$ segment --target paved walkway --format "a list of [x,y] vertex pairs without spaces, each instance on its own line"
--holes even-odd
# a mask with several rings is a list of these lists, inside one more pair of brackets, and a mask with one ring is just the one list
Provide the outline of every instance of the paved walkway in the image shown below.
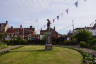
[[87,48],[82,48],[79,46],[66,46],[64,47],[68,47],[81,50],[84,52],[90,53],[91,54],[95,56],[96,56],[96,50],[89,49]]
[[8,52],[13,49],[18,48],[23,46],[21,45],[15,45],[17,46],[13,46],[8,48],[1,49],[0,52],[1,54],[7,52]]

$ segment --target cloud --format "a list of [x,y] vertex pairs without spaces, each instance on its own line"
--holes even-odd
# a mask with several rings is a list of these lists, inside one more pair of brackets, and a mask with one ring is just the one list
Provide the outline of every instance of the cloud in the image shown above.
[[[25,26],[33,25],[36,29],[36,30],[40,30],[41,28],[45,29],[46,29],[46,27],[44,28],[44,24],[45,26],[47,22],[46,19],[48,18],[52,20],[54,18],[58,15],[60,15],[62,12],[63,14],[58,21],[56,21],[53,25],[52,23],[52,27],[56,26],[56,30],[60,33],[65,33],[72,29],[72,20],[74,20],[75,27],[84,27],[86,24],[86,26],[90,24],[92,22],[93,22],[96,17],[96,10],[95,6],[96,6],[95,2],[96,2],[95,0],[87,0],[85,3],[83,0],[79,0],[79,4],[78,8],[75,7],[74,2],[78,0],[0,0],[0,18],[4,18],[0,20],[5,21],[6,18],[9,21],[10,25],[19,26],[17,25],[23,24]],[[65,12],[66,7],[67,8],[69,8],[69,13],[68,16]]]

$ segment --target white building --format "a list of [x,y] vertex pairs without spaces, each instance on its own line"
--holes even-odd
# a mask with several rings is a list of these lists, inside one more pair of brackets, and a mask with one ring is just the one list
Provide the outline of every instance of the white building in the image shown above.
[[8,22],[7,20],[6,23],[0,23],[0,33],[2,33],[6,32],[9,27]]
[[78,28],[74,29],[74,32],[77,32],[79,30],[87,30],[91,32],[93,36],[96,36],[96,24],[95,22],[94,26],[90,27]]

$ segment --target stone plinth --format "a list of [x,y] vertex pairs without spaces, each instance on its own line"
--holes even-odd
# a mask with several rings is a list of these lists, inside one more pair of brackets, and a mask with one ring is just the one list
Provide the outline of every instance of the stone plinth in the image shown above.
[[48,42],[45,46],[45,50],[52,50],[52,44],[48,44]]

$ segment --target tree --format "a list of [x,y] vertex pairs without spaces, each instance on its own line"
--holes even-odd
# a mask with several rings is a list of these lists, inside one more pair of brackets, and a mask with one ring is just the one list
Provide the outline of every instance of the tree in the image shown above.
[[0,41],[3,41],[5,39],[6,35],[6,33],[0,33]]
[[75,34],[75,39],[76,37],[77,41],[81,42],[79,41],[86,41],[86,42],[90,39],[92,38],[92,33],[90,31],[86,30],[80,30]]
[[96,39],[94,38],[90,40],[88,40],[88,43],[90,48],[95,47],[96,47]]

